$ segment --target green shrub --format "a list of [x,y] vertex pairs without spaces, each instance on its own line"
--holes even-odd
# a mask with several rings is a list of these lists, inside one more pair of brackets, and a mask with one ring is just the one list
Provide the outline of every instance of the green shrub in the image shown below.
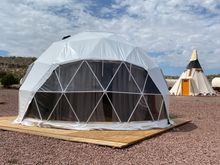
[[0,79],[6,75],[7,73],[4,71],[0,71]]
[[9,159],[8,162],[10,164],[17,164],[18,162],[18,160],[16,159]]
[[19,82],[18,78],[16,78],[13,74],[9,73],[10,74],[7,74],[1,78],[1,84],[5,87],[9,87],[9,86],[14,84],[18,84]]

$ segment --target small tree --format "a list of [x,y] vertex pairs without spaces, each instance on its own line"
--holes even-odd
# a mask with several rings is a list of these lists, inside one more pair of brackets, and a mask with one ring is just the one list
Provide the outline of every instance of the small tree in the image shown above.
[[1,84],[5,87],[9,87],[11,85],[20,83],[19,82],[19,81],[13,74],[9,73],[10,74],[7,74],[1,78]]

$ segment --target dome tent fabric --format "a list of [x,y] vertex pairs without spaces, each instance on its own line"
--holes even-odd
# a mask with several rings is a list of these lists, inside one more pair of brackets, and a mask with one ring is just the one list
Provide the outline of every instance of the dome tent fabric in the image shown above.
[[167,127],[170,123],[168,112],[168,89],[162,73],[159,67],[155,64],[152,61],[141,48],[134,46],[115,34],[98,32],[83,32],[54,43],[35,61],[25,79],[19,91],[19,113],[15,122],[27,125],[31,125],[46,126],[70,129],[80,129],[84,130],[97,129],[127,130],[144,129],[159,127]]

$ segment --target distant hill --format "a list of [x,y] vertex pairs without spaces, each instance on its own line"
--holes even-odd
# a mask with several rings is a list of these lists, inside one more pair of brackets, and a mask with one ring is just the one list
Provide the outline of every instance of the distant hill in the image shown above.
[[[16,57],[12,56],[8,57],[1,57],[0,55],[0,77],[6,73],[11,73],[18,78],[21,79],[24,75],[27,69],[28,65],[29,65],[35,61],[37,59],[34,57]],[[211,75],[207,75],[208,78],[210,82],[215,77],[220,77],[220,74],[213,74]],[[166,75],[165,78],[168,79],[177,79],[180,77],[178,76],[172,76]]]
[[220,77],[220,74],[209,74],[211,75],[207,75],[208,80],[211,82],[213,78],[218,77]]
[[180,77],[178,76],[173,76],[165,75],[165,78],[168,79],[178,79]]
[[16,77],[20,79],[21,78],[22,78],[26,71],[28,66],[29,65],[35,61],[37,59],[34,57],[13,57],[15,56],[7,57],[1,57],[0,55],[0,79],[2,75],[5,75],[5,73],[11,73]]

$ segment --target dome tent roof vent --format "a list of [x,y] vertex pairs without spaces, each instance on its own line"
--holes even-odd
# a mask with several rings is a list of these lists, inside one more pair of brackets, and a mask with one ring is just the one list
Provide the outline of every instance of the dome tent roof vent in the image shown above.
[[64,40],[68,38],[72,36],[70,35],[66,35],[68,36],[65,36],[61,39]]

